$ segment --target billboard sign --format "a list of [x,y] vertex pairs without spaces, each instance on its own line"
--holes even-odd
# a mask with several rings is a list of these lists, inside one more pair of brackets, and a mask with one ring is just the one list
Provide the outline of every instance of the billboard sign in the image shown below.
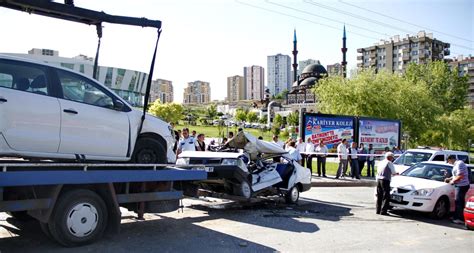
[[384,150],[387,146],[391,151],[394,146],[400,146],[400,140],[401,126],[400,121],[396,120],[386,120],[370,118],[358,118],[358,143],[364,143],[367,148],[369,144],[372,144],[375,150]]
[[340,116],[324,114],[304,113],[304,130],[302,134],[302,137],[306,143],[308,138],[312,138],[311,139],[313,143],[317,143],[321,140],[323,140],[329,150],[332,151],[336,149],[338,144],[343,140],[341,139],[347,139],[349,143],[353,141],[355,132],[355,117],[347,116]]

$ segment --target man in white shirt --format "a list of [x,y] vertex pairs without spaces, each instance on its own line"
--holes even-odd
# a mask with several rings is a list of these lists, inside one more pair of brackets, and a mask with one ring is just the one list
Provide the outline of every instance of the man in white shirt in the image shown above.
[[196,150],[195,145],[196,147],[195,139],[191,136],[189,134],[189,130],[188,128],[184,128],[182,131],[182,136],[183,136],[182,140],[180,140],[178,147],[177,155],[184,151],[194,151]]
[[279,140],[277,135],[273,135],[272,142],[273,143],[274,143],[283,148],[286,148],[284,147],[285,145],[283,142],[279,141]]
[[312,154],[315,150],[315,146],[312,141],[311,137],[308,137],[305,147],[306,159],[306,166],[309,170],[310,169],[312,175],[312,159],[314,155]]
[[306,159],[306,155],[302,153],[306,152],[305,151],[306,144],[301,137],[298,137],[298,143],[296,144],[296,148],[299,152],[302,157],[300,165],[301,164],[303,167]]
[[289,146],[288,149],[289,156],[290,156],[292,160],[297,161],[299,164],[302,158],[299,151],[295,148],[296,144],[294,141],[290,141],[288,145]]
[[315,155],[317,156],[317,169],[318,175],[320,178],[321,174],[321,168],[323,177],[327,177],[326,174],[326,158],[328,151],[328,150],[323,140],[320,140],[319,143],[320,144],[315,147],[315,152],[320,154]]
[[337,147],[337,151],[339,160],[339,164],[336,176],[336,179],[340,178],[342,175],[343,177],[346,175],[348,159],[348,155],[347,146],[346,148],[347,141],[346,139],[342,139],[342,141]]
[[390,197],[390,184],[392,175],[397,175],[395,168],[392,162],[394,159],[394,154],[391,152],[385,152],[385,159],[379,162],[377,166],[377,192],[376,213],[383,215],[388,215],[387,210],[388,212]]
[[351,170],[351,175],[352,179],[357,178],[355,179],[360,179],[359,172],[358,152],[357,144],[356,142],[352,142],[351,147],[349,152],[350,154],[350,158],[351,164],[350,162]]

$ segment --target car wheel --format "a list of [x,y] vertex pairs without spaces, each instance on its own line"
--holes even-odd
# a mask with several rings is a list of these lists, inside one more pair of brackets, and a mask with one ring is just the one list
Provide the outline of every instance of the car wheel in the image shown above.
[[139,138],[135,147],[135,149],[132,158],[132,162],[140,164],[162,164],[167,163],[166,151],[162,144],[158,141],[152,138],[144,137],[146,138]]
[[234,194],[240,196],[245,197],[243,198],[249,199],[251,198],[253,193],[251,188],[248,182],[244,180],[240,183],[235,185],[234,188]]
[[51,221],[47,224],[52,237],[59,243],[64,246],[69,247],[78,246],[92,243],[100,238],[105,230],[107,223],[108,215],[106,205],[99,195],[89,190],[80,189],[67,192],[61,195],[53,211]]
[[7,214],[20,221],[27,221],[33,219],[30,215],[28,215],[27,211],[15,211],[13,212],[7,212]]
[[436,203],[434,208],[430,215],[431,218],[436,219],[441,219],[445,217],[448,214],[449,210],[449,204],[446,198],[440,198]]
[[293,186],[285,195],[285,199],[286,203],[291,204],[296,204],[299,199],[299,190],[297,186]]
[[474,227],[469,226],[467,225],[469,224],[465,223],[465,227],[467,230],[471,230],[474,231]]

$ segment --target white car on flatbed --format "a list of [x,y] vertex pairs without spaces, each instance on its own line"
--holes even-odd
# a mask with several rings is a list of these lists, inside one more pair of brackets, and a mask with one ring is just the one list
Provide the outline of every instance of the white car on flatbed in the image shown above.
[[[430,162],[422,162],[412,166],[400,175],[393,177],[390,185],[391,189],[391,195],[390,206],[398,208],[407,209],[428,213],[433,218],[439,219],[445,217],[450,211],[454,211],[454,199],[455,195],[454,186],[444,182],[444,179],[452,176],[452,170],[453,166],[445,162],[434,161]],[[470,179],[471,187],[466,197],[474,195],[474,183],[472,175],[474,168],[471,166],[467,166],[470,171],[471,175]]]
[[174,163],[176,158],[173,149],[175,141],[173,132],[169,124],[151,115],[146,115],[142,125],[142,113],[134,109],[124,100],[109,89],[95,80],[74,71],[40,62],[14,57],[0,55],[0,157],[17,157],[62,160],[101,161],[132,161],[136,163]]

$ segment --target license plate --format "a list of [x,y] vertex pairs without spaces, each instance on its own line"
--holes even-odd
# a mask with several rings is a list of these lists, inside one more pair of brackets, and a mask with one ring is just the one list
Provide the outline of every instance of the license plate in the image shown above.
[[192,170],[196,170],[210,172],[214,172],[214,167],[193,167]]
[[391,197],[391,199],[397,202],[402,202],[403,198],[403,196],[395,195],[392,194]]

